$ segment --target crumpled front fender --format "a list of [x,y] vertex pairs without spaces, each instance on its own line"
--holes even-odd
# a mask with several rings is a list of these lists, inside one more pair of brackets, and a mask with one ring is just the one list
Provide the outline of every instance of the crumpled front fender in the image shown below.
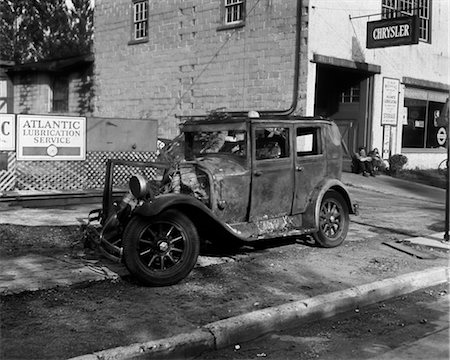
[[151,202],[147,202],[135,209],[132,215],[136,215],[146,217],[152,217],[156,216],[169,208],[173,209],[177,209],[181,211],[193,221],[199,231],[214,237],[231,237],[238,240],[246,240],[245,238],[240,236],[236,233],[225,223],[216,216],[213,213],[209,208],[200,201],[189,195],[170,193],[172,194],[166,194],[155,197]]
[[146,217],[152,217],[157,215],[169,208],[180,206],[191,206],[199,209],[214,216],[209,209],[201,202],[195,198],[189,195],[179,194],[175,194],[172,193],[168,194],[164,194],[156,197],[149,202],[146,202],[140,206],[135,209],[134,214]]

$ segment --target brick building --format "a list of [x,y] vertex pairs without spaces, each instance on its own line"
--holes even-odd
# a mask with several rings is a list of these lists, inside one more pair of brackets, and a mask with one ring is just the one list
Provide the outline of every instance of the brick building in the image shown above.
[[[228,1],[167,1],[96,0],[95,11],[95,39],[96,115],[103,116],[157,118],[159,122],[159,136],[171,138],[178,134],[178,116],[200,114],[219,108],[230,110],[252,110],[286,109],[291,106],[293,93],[297,2],[274,0]],[[298,111],[304,112],[306,96],[308,1],[303,1],[302,9],[301,54],[305,54],[300,60],[300,87]]]
[[[297,1],[263,0],[156,1],[140,0],[97,0],[95,12],[95,42],[96,114],[100,116],[115,116],[159,119],[158,136],[172,138],[177,134],[178,116],[204,113],[219,108],[230,110],[261,110],[289,108],[293,94],[297,4],[301,6],[300,68],[297,113],[304,115],[322,115],[334,118],[341,129],[349,156],[361,146],[380,149],[385,158],[397,153],[403,153],[409,158],[408,167],[435,167],[446,155],[443,131],[434,121],[449,93],[448,2],[440,0],[384,0],[365,2],[350,0],[331,1],[309,0]],[[408,45],[371,48],[366,44],[368,22],[393,19],[416,16],[417,41]],[[393,102],[388,115],[387,108],[389,101]]]
[[8,75],[14,87],[13,105],[15,113],[50,114],[79,115],[90,115],[93,110],[93,65],[94,57],[91,53],[83,56],[34,63],[18,64],[8,69]]

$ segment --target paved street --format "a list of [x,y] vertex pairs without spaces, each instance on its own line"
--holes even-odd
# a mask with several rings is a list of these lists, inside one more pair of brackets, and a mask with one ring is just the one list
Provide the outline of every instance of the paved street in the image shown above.
[[330,319],[303,324],[293,329],[275,333],[248,343],[237,343],[229,348],[200,355],[195,360],[230,359],[271,359],[298,360],[319,358],[329,360],[341,359],[350,360],[363,359],[386,360],[418,360],[422,359],[445,360],[449,359],[449,301],[448,286],[438,286],[362,308],[358,308]]

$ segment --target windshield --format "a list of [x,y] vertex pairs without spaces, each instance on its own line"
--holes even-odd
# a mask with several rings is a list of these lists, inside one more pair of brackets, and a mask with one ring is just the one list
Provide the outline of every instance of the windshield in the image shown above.
[[242,130],[226,130],[222,131],[213,131],[191,132],[185,132],[186,140],[186,154],[188,158],[196,158],[208,155],[227,154],[236,156],[242,158],[246,157],[247,148],[246,143],[247,143],[246,132]]

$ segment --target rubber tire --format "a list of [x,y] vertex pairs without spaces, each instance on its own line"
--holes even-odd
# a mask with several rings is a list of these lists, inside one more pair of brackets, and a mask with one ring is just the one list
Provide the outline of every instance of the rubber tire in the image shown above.
[[[123,257],[125,265],[130,272],[133,275],[144,284],[152,286],[167,286],[175,284],[182,280],[189,274],[195,265],[199,254],[200,244],[198,233],[193,223],[187,216],[176,210],[170,209],[151,219],[140,217],[133,217],[125,229],[123,239]],[[153,226],[159,222],[172,225],[181,232],[185,240],[183,253],[178,263],[165,271],[154,271],[141,261],[139,254],[139,242],[140,236],[151,226]]]
[[[321,246],[321,247],[330,248],[339,246],[345,239],[347,235],[349,226],[349,211],[348,206],[346,202],[342,196],[337,192],[333,190],[329,190],[324,196],[321,203],[319,211],[319,228],[318,232],[314,233],[313,237],[317,244]],[[338,229],[336,235],[332,236],[327,235],[324,230],[324,225],[321,220],[321,216],[323,208],[326,204],[330,204],[337,207],[340,215],[340,224],[338,224]]]

